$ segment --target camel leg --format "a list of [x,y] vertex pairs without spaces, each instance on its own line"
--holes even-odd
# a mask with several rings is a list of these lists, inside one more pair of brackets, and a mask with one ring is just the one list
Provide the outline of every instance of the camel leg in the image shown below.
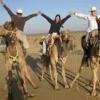
[[55,88],[56,90],[59,89],[58,83],[57,80],[57,71],[56,67],[52,68],[54,69],[54,76],[55,84]]
[[78,73],[75,77],[71,84],[70,83],[70,88],[72,88],[77,79],[78,79],[83,68],[83,66],[80,66],[79,72]]
[[58,83],[57,80],[57,70],[56,65],[56,61],[53,60],[55,59],[51,59],[51,64],[53,68],[53,72],[55,84],[55,88],[56,90],[59,89]]
[[84,63],[85,57],[84,59],[84,55],[81,62],[81,65],[77,74],[74,79],[70,85],[70,88],[72,88],[74,84],[79,77],[82,71]]
[[7,74],[5,76],[6,80],[6,84],[4,84],[4,89],[2,90],[6,91],[8,88],[8,94],[11,94],[11,87],[12,83],[11,85],[13,75],[12,77],[12,68],[11,70],[12,66],[12,64],[8,61],[10,60],[6,61],[6,70]]
[[97,85],[100,86],[100,80],[98,78]]
[[41,68],[42,73],[41,77],[41,81],[44,80],[44,75],[45,69],[44,64]]
[[[7,74],[5,76],[6,81],[10,80],[8,79],[10,78],[12,77],[9,77],[9,71],[13,70],[10,68],[12,68],[12,64],[8,61],[10,60],[5,59],[6,72]],[[7,89],[8,83],[6,84],[4,84],[4,89],[2,90],[6,91]]]
[[52,68],[50,67],[52,67],[50,63],[49,66],[50,77],[52,81],[54,80]]
[[96,85],[98,81],[98,76],[97,75],[98,71],[98,67],[96,63],[94,67],[95,67],[93,70],[93,89],[91,94],[92,96],[96,96]]
[[65,68],[63,62],[61,68],[62,66],[62,76],[64,81],[65,87],[65,88],[69,88],[66,78],[65,72]]
[[62,67],[62,76],[64,80],[65,86],[65,88],[69,88],[66,78],[65,73],[65,69],[63,65]]
[[[26,86],[26,79],[29,81],[29,83],[32,85],[33,88],[37,88],[36,84],[32,80],[27,68],[28,66],[26,65],[25,61],[20,59],[19,61],[20,61],[20,65],[21,65],[21,72],[23,73],[21,74],[23,77],[24,84]],[[27,78],[25,79],[25,78]]]
[[25,71],[25,76],[26,78],[33,87],[33,88],[37,88],[37,85],[33,82],[29,73],[27,69]]

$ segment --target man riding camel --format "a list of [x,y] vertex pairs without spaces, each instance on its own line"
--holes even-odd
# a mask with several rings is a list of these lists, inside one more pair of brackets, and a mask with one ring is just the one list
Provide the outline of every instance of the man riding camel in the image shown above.
[[88,46],[88,44],[90,33],[94,30],[98,30],[98,26],[96,20],[96,18],[100,18],[99,14],[98,16],[97,13],[97,9],[94,5],[92,8],[91,6],[90,15],[86,15],[74,12],[75,13],[71,14],[77,17],[88,21],[88,26],[86,31],[87,33],[86,34],[86,38],[85,39]]
[[[9,71],[12,71],[12,68],[11,67],[13,63],[13,61],[18,61],[18,62],[20,66],[21,77],[23,82],[22,81],[22,85],[25,95],[30,96],[36,96],[34,95],[29,93],[27,89],[26,80],[27,79],[32,86],[32,87],[37,88],[36,84],[32,81],[30,74],[28,71],[28,67],[26,66],[28,66],[25,61],[25,58],[22,46],[22,37],[21,39],[22,32],[16,27],[15,26],[13,22],[7,22],[1,27],[0,28],[0,36],[1,36],[5,37],[7,48],[6,47],[5,60],[7,73],[8,75]],[[7,74],[6,77],[8,76]],[[8,79],[9,81],[9,78]]]
[[[85,46],[86,49],[83,48],[85,53],[84,56],[86,59],[88,59],[88,52],[89,44],[89,40],[90,36],[98,36],[98,34],[96,33],[99,33],[94,31],[98,31],[98,27],[97,20],[96,19],[100,18],[99,14],[98,16],[97,13],[97,9],[95,6],[91,7],[90,14],[91,15],[86,15],[74,12],[74,13],[71,14],[77,17],[88,21],[88,26],[86,32],[85,40],[86,44],[86,48]],[[87,61],[87,60],[86,60],[86,61]]]
[[[16,14],[15,14],[8,8],[6,4],[4,4],[3,0],[0,0],[0,2],[5,9],[8,13],[11,18],[11,21],[13,21],[15,26],[20,30],[23,31],[26,21],[27,21],[32,18],[38,15],[38,12],[34,14],[31,14],[25,17],[21,15],[23,15],[23,11],[20,9],[19,8],[16,12]],[[29,45],[25,35],[23,35],[23,45],[25,50],[27,50],[29,47]]]

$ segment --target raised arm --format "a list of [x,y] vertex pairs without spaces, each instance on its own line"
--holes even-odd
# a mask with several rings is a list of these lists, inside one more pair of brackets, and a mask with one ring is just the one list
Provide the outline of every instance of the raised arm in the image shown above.
[[73,15],[79,18],[86,20],[88,19],[88,15],[80,14],[82,13],[76,13],[76,11]]
[[61,24],[63,24],[72,16],[70,14],[68,15],[64,18],[62,19]]
[[37,13],[33,13],[35,14],[31,14],[26,17],[25,18],[26,21],[32,18],[33,17],[37,16],[39,14]]
[[15,14],[9,9],[9,7],[5,4],[3,2],[3,0],[0,0],[0,2],[5,9],[11,17]]
[[54,22],[53,21],[52,19],[43,13],[41,13],[41,17],[42,16],[50,23]]

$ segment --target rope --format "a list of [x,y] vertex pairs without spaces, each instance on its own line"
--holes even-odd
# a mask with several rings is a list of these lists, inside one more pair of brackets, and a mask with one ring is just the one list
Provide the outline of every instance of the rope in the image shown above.
[[17,51],[16,56],[9,55],[10,61],[12,62],[16,62],[18,58],[18,48],[16,46],[16,53]]

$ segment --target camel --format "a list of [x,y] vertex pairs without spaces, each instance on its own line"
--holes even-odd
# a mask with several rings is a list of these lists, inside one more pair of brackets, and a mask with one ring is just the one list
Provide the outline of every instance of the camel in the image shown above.
[[32,86],[32,87],[36,87],[35,83],[33,82],[28,71],[26,62],[25,61],[25,55],[23,49],[23,47],[21,39],[21,33],[22,35],[21,31],[20,31],[14,26],[13,22],[7,22],[3,25],[5,26],[0,27],[0,36],[6,37],[5,38],[7,47],[6,50],[5,57],[6,67],[8,74],[12,71],[12,65],[14,61],[18,61],[18,62],[20,66],[20,70],[22,81],[22,86],[25,94],[28,95],[29,95],[26,84],[26,78]]
[[[82,66],[89,66],[91,68],[93,77],[93,88],[91,94],[92,96],[96,96],[97,92],[96,94],[96,86],[98,82],[98,72],[99,64],[100,60],[99,62],[100,56],[100,41],[98,39],[98,30],[93,30],[91,33],[90,40],[89,41],[89,45],[88,49],[86,48],[85,37],[86,36],[83,36],[81,42],[83,50],[84,48],[84,53],[80,67],[78,72],[76,76],[75,77],[75,78],[70,85],[71,89],[72,88],[75,82],[79,77],[81,73],[83,68],[85,68]],[[86,54],[88,55],[85,55]]]
[[[62,70],[62,75],[64,82],[65,88],[69,88],[66,78],[65,73],[65,65],[67,58],[67,50],[68,46],[67,48],[69,42],[69,38],[67,33],[65,32],[64,31],[59,39],[59,35],[58,37],[57,33],[53,33],[52,36],[51,34],[48,41],[49,47],[48,55],[46,56],[42,56],[41,58],[44,65],[43,66],[41,69],[42,71],[41,79],[43,80],[44,78],[44,70],[45,66],[49,65],[47,66],[49,66],[50,77],[52,81],[54,81],[55,86],[54,84],[54,86],[57,91],[59,89],[58,82],[57,83],[58,79],[57,75],[58,75],[57,69],[57,65],[60,65]],[[62,40],[62,44],[61,42]]]

